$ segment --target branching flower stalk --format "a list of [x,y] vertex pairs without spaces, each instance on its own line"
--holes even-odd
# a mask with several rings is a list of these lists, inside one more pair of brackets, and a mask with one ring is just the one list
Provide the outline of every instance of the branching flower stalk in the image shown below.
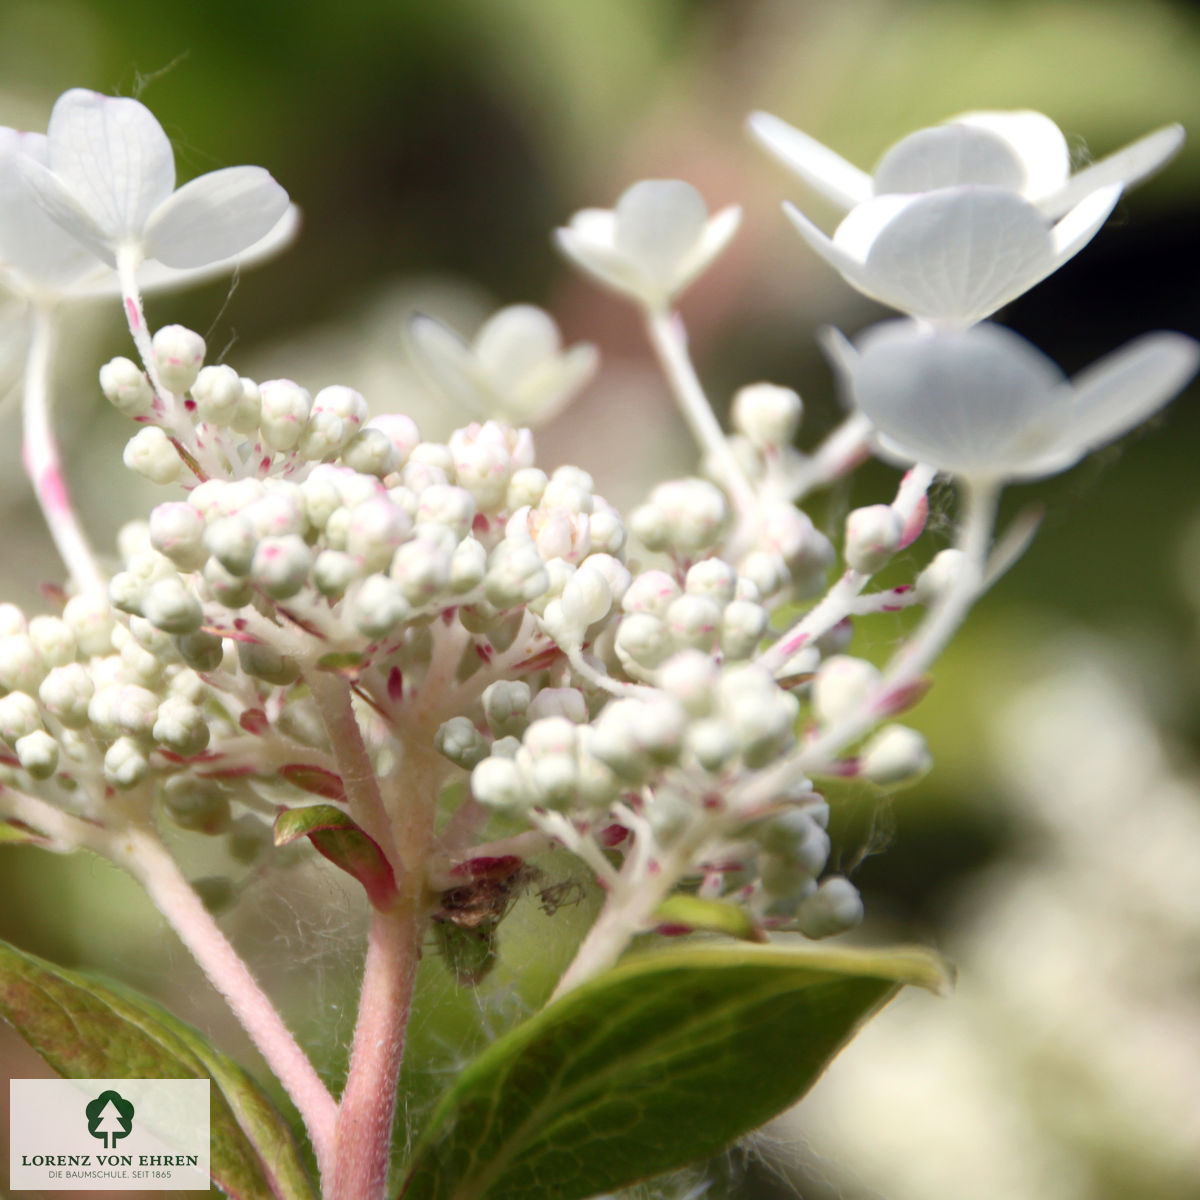
[[[26,464],[72,584],[59,613],[31,617],[0,604],[0,814],[20,836],[60,853],[86,847],[137,878],[249,1034],[301,1115],[330,1200],[383,1200],[389,1193],[399,1077],[419,960],[431,931],[461,986],[475,986],[497,958],[499,927],[541,853],[564,846],[589,869],[605,901],[554,992],[557,998],[602,975],[641,934],[722,932],[765,943],[778,930],[821,939],[853,928],[864,914],[852,880],[828,871],[831,845],[821,779],[858,778],[894,790],[930,767],[922,735],[893,720],[921,698],[931,666],[985,590],[1022,553],[1037,525],[1023,517],[991,548],[1000,488],[1063,470],[1161,408],[1195,372],[1197,344],[1177,334],[1148,335],[1069,382],[1037,349],[985,318],[1082,249],[1127,185],[1164,163],[1181,139],[1171,128],[1070,179],[1063,135],[1038,114],[971,114],[898,143],[871,177],[776,119],[756,114],[751,129],[769,150],[848,211],[832,239],[789,207],[799,234],[854,285],[905,313],[857,337],[825,336],[849,413],[809,454],[795,447],[804,407],[794,390],[764,381],[738,389],[727,435],[707,401],[673,305],[737,232],[739,210],[709,214],[700,193],[682,181],[643,180],[608,209],[583,210],[555,235],[570,262],[636,305],[703,461],[696,477],[661,481],[626,519],[602,498],[588,472],[538,467],[529,426],[566,405],[598,367],[593,347],[564,347],[552,318],[528,304],[502,309],[469,341],[424,316],[407,329],[410,354],[431,385],[478,416],[441,443],[425,440],[408,416],[371,413],[354,389],[251,379],[205,360],[204,339],[181,326],[148,327],[141,294],[249,263],[280,248],[296,227],[286,192],[259,167],[228,167],[179,187],[163,130],[139,102],[71,90],[56,104],[47,136],[0,136],[0,256],[5,286],[29,305],[34,327],[25,386]],[[370,915],[356,1027],[345,1082],[336,1101],[185,874],[192,838],[225,838],[232,857],[263,863],[277,846],[306,842],[361,886]],[[120,570],[105,578],[65,491],[50,416],[51,308],[92,293],[120,298],[140,361],[117,357],[99,373],[104,396],[137,426],[123,457],[133,472],[177,491],[119,535]],[[849,472],[870,452],[906,469],[893,500],[854,509],[835,543],[795,502]],[[872,585],[901,550],[916,558],[935,476],[954,477],[962,502],[955,547],[929,557],[912,582]],[[914,606],[926,614],[882,671],[852,649],[856,624]]]

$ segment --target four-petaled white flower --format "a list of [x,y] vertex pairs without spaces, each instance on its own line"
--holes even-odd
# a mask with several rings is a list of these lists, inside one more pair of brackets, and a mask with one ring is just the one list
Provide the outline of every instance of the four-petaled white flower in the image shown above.
[[965,329],[939,329],[905,319],[874,325],[853,345],[836,331],[829,331],[825,343],[845,377],[854,403],[875,425],[877,446],[882,456],[906,464],[921,462],[963,478],[988,483],[1044,477],[1065,470],[1093,450],[1117,438],[1149,417],[1182,389],[1200,365],[1200,343],[1179,333],[1161,332],[1139,337],[1069,380],[1054,363],[1018,334],[989,322]]
[[643,180],[626,189],[612,210],[584,209],[574,215],[567,226],[556,230],[556,243],[568,258],[603,284],[630,297],[652,310],[662,310],[716,258],[736,232],[742,215],[739,206],[729,206],[710,217],[702,195],[690,184],[675,180]]
[[594,374],[599,358],[595,347],[583,342],[564,351],[559,331],[551,316],[533,305],[515,305],[500,310],[486,321],[469,345],[439,321],[421,314],[412,319],[407,330],[410,350],[420,371],[440,390],[477,416],[493,417],[515,425],[528,425],[546,421],[562,409]]
[[106,266],[134,269],[145,259],[176,271],[203,268],[235,256],[272,234],[289,212],[288,195],[263,167],[237,166],[207,173],[176,189],[173,148],[156,118],[135,99],[110,97],[74,88],[57,99],[50,118],[44,153],[23,153],[18,160],[27,183],[50,218]]
[[814,188],[848,212],[831,240],[791,204],[784,204],[786,214],[809,245],[861,292],[912,316],[947,324],[969,324],[981,320],[1035,285],[1072,257],[1097,233],[1125,188],[1160,168],[1183,144],[1183,129],[1177,125],[1164,127],[1071,177],[1065,136],[1049,118],[1032,111],[967,113],[904,138],[887,152],[870,176],[812,138],[768,113],[752,113],[748,126],[759,142]]

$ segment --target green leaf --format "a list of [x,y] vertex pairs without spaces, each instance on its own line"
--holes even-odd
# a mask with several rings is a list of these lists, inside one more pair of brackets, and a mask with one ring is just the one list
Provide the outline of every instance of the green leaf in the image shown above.
[[800,1099],[859,1027],[905,983],[940,989],[948,985],[947,971],[935,955],[917,948],[879,951],[814,947],[809,943],[762,946],[721,943],[691,946],[635,957],[561,998],[490,1046],[468,1067],[442,1099],[416,1149],[402,1195],[407,1200],[579,1200],[709,1157]]
[[0,1014],[60,1074],[69,1078],[207,1078],[211,1080],[211,1175],[215,1184],[237,1200],[318,1200],[288,1126],[259,1085],[236,1063],[210,1045],[202,1035],[150,1000],[115,983],[60,968],[0,941]]
[[372,905],[384,909],[396,896],[394,872],[379,845],[342,811],[331,805],[313,805],[279,811],[274,826],[274,839],[276,847],[285,845],[306,836],[319,853],[358,880],[363,886]]
[[744,907],[724,901],[703,898],[686,894],[675,894],[663,901],[655,912],[655,918],[664,925],[690,931],[703,931],[723,934],[743,940],[754,941],[765,941],[765,935]]

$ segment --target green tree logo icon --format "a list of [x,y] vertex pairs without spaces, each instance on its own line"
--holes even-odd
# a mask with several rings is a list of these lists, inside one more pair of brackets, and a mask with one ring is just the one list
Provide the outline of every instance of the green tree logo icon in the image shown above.
[[132,1103],[113,1090],[106,1090],[85,1106],[89,1132],[92,1136],[103,1140],[105,1148],[111,1150],[118,1139],[126,1137],[131,1131],[135,1109]]

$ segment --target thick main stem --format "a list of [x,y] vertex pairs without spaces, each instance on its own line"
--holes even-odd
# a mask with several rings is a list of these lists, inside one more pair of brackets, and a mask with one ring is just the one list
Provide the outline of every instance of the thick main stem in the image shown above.
[[332,1159],[336,1106],[325,1085],[242,959],[238,956],[158,838],[146,830],[133,829],[112,838],[113,859],[137,879],[226,1002],[296,1106],[305,1125],[323,1177]]
[[347,1082],[338,1109],[333,1168],[325,1183],[326,1200],[381,1200],[386,1191],[398,1081],[417,970],[423,928],[418,896],[402,896],[393,909],[372,913],[358,1014]]
[[72,580],[81,593],[107,598],[107,579],[84,532],[67,487],[52,422],[50,390],[56,318],[49,307],[37,303],[32,310],[32,325],[23,386],[23,462],[52,538]]

